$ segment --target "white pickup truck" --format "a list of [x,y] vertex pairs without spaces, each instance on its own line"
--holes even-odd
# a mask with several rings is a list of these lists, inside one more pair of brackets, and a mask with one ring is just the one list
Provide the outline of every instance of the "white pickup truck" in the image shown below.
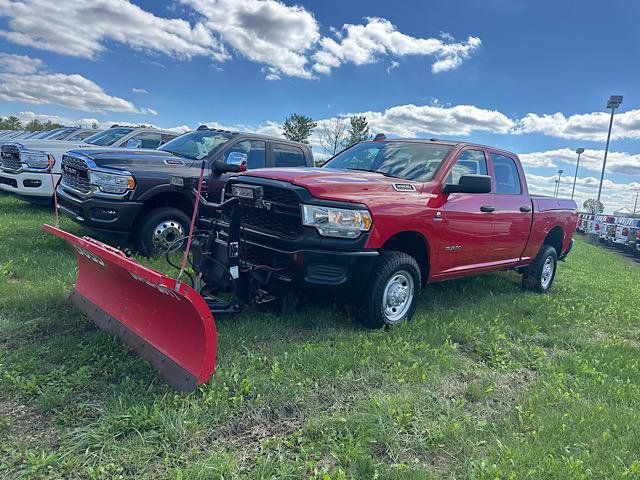
[[[0,156],[0,190],[11,192],[28,201],[41,204],[49,204],[52,200],[54,189],[61,177],[61,163],[63,154],[72,149],[93,148],[99,146],[114,148],[156,148],[179,135],[174,132],[150,128],[119,127],[115,126],[109,129],[97,133],[81,141],[68,141],[29,139],[8,141],[2,145]],[[52,182],[48,164],[53,161],[53,180]]]

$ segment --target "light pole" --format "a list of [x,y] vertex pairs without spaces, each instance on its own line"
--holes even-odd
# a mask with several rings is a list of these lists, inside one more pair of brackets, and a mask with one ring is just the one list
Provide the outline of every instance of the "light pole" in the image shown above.
[[636,213],[638,203],[638,199],[640,194],[640,192],[637,192],[636,195],[634,207],[633,211],[633,215],[637,214]]
[[561,178],[562,172],[563,174],[563,169],[559,169],[558,172],[558,178],[556,181],[556,186],[555,197],[558,197],[559,193],[560,184]]
[[584,148],[581,147],[576,149],[576,152],[578,156],[577,161],[572,191],[571,198],[573,201],[578,171],[581,154],[584,153]]
[[611,113],[606,144],[600,181],[597,199],[596,204],[596,209],[600,204],[601,194],[603,183],[610,140],[615,109],[621,105],[624,96],[618,95],[611,95],[607,103],[607,108],[611,108]]

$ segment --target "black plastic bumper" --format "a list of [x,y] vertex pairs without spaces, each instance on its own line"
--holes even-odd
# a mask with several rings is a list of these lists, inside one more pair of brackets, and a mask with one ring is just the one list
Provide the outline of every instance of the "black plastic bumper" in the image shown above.
[[352,297],[360,296],[363,291],[367,286],[371,273],[379,258],[379,252],[375,250],[347,251],[315,249],[297,249],[293,251],[281,250],[268,245],[244,241],[242,255],[245,263],[252,266],[267,265],[273,268],[281,268],[280,273],[275,276],[296,289],[302,289],[316,292],[325,291],[337,296]]
[[58,187],[57,193],[59,210],[70,217],[78,223],[90,229],[116,239],[126,240],[133,228],[135,220],[143,205],[143,203],[96,198],[81,199]]

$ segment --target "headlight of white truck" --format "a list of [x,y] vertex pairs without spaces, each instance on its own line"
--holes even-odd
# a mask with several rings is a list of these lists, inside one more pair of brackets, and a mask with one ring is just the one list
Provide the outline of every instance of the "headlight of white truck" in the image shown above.
[[311,205],[302,205],[302,209],[303,225],[315,227],[320,235],[325,236],[345,238],[357,238],[363,232],[369,230],[372,224],[371,214],[366,210],[360,209],[353,210]]
[[88,175],[90,184],[98,187],[102,192],[116,194],[123,194],[135,187],[135,180],[132,175],[127,172],[122,172],[122,174],[109,173],[97,171],[89,170]]
[[20,162],[26,164],[29,168],[43,169],[48,168],[50,160],[55,162],[52,156],[47,153],[43,151],[33,150],[21,150],[20,153]]

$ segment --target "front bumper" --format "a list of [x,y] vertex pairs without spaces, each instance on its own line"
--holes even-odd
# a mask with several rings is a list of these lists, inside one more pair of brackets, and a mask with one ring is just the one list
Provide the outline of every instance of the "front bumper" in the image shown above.
[[367,286],[369,277],[379,258],[378,250],[345,251],[303,248],[292,250],[282,250],[267,244],[244,240],[242,249],[243,264],[255,267],[263,265],[282,270],[275,276],[295,288],[313,291],[328,291],[339,296],[350,297],[359,297]]
[[[54,188],[51,181],[51,175],[47,172],[35,172],[23,171],[19,173],[12,173],[0,170],[0,190],[11,192],[29,199],[33,199],[48,202],[52,199]],[[59,183],[61,175],[53,173],[55,186]]]
[[124,240],[128,239],[130,233],[133,229],[135,220],[143,205],[142,203],[111,199],[105,199],[94,197],[82,199],[73,195],[62,188],[57,188],[59,210],[80,224],[90,229],[111,237]]

